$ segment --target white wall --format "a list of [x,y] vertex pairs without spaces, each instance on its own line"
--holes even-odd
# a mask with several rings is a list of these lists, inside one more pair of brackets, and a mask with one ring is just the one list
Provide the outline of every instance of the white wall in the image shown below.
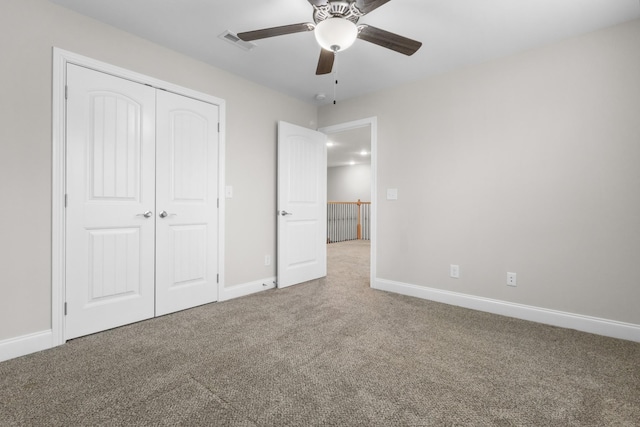
[[[319,120],[321,127],[371,116],[378,116],[378,204],[377,277],[392,282],[450,292],[615,321],[640,326],[640,71],[640,21],[636,21],[516,55],[431,78],[320,109]],[[518,273],[518,287],[506,287],[506,271]],[[449,279],[449,264],[460,264],[461,278]],[[398,201],[386,201],[386,188],[399,188]]]
[[329,167],[327,174],[327,196],[329,201],[337,201],[344,202],[349,201],[354,202],[358,200],[365,202],[370,202],[371,194],[371,165],[361,164],[361,165]]
[[264,267],[264,254],[275,256],[275,152],[277,121],[283,120],[311,128],[316,128],[317,110],[315,106],[300,102],[114,28],[82,16],[44,0],[3,0],[0,9],[0,51],[3,55],[0,67],[0,197],[2,201],[0,212],[0,341],[51,329],[51,134],[52,50],[54,46],[224,99],[227,107],[226,182],[234,187],[234,198],[226,200],[226,285],[230,287],[275,276],[275,266]]

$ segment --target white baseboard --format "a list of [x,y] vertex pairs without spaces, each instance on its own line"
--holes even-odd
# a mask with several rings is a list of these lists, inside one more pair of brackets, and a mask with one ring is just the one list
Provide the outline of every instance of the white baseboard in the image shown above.
[[275,288],[276,277],[271,277],[248,283],[226,287],[223,288],[219,297],[219,301],[221,302],[259,292],[266,290]]
[[[0,341],[0,362],[15,358],[54,347],[52,330],[47,330],[39,332],[8,339]],[[224,288],[219,298],[220,302],[275,288],[275,277],[271,277],[265,279],[249,283]]]
[[32,353],[48,349],[53,347],[53,338],[51,329],[39,332],[8,339],[0,341],[0,362],[19,357]]
[[[530,306],[426,287],[377,278],[373,283],[372,288],[376,289],[492,313],[521,319],[610,337],[640,342],[640,325],[633,324],[537,307]],[[15,358],[54,347],[52,331],[47,330],[0,341],[0,362]],[[275,276],[261,280],[225,288],[219,298],[220,302],[275,288]]]
[[377,278],[373,282],[372,288],[433,301],[506,316],[595,334],[633,341],[640,342],[640,325],[576,314],[497,300],[421,286]]

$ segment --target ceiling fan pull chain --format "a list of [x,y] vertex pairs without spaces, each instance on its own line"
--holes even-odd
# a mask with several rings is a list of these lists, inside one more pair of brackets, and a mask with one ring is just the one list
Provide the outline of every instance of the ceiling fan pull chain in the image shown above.
[[336,60],[334,66],[334,97],[333,104],[335,105],[336,103],[337,95],[338,75],[337,52],[334,52],[335,58]]

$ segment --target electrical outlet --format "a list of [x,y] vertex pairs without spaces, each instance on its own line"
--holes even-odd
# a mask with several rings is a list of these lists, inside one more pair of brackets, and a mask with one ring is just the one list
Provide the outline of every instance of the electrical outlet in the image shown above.
[[460,270],[459,265],[450,265],[450,277],[453,278],[459,278],[460,276]]
[[512,272],[507,272],[507,285],[510,286],[515,287],[517,286],[516,273]]
[[264,260],[265,266],[270,266],[271,264],[271,259],[270,255],[265,255],[265,259]]

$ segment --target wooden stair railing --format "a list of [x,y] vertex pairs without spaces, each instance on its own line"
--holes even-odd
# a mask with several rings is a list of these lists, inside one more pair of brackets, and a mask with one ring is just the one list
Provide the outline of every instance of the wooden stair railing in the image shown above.
[[[369,240],[369,224],[370,208],[371,202],[362,202],[359,198],[357,202],[345,202],[331,201],[327,203],[328,207],[327,224],[327,243],[349,240]],[[344,209],[335,208],[340,205],[344,206]],[[354,225],[353,216],[354,212],[356,216]]]

